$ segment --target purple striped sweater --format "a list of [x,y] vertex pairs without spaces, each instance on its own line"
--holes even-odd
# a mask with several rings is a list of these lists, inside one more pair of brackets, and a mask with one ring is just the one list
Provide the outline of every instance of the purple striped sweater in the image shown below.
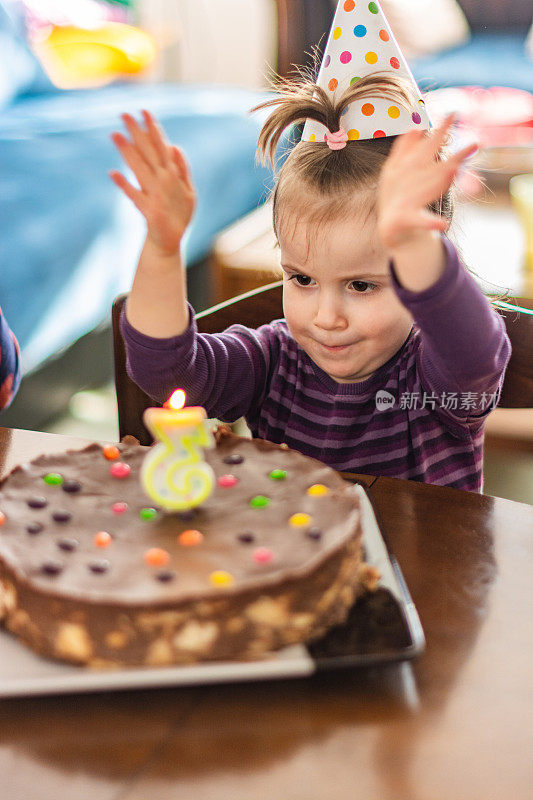
[[189,405],[204,405],[209,417],[231,422],[244,415],[253,436],[288,445],[339,470],[409,479],[479,492],[483,489],[483,449],[485,420],[497,401],[512,348],[502,319],[461,264],[450,240],[443,239],[447,256],[444,273],[433,286],[417,294],[400,286],[392,261],[389,265],[394,289],[415,320],[408,337],[395,355],[363,382],[339,384],[318,367],[292,338],[284,320],[276,320],[255,330],[236,324],[219,334],[198,334],[191,306],[189,326],[182,335],[163,339],[149,337],[132,328],[124,313],[120,324],[126,345],[128,375],[154,399],[162,403],[178,385],[186,390]]

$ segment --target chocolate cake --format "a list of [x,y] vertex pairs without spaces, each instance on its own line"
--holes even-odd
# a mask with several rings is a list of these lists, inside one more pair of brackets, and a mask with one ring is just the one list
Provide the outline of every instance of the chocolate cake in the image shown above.
[[0,617],[5,627],[41,655],[97,668],[118,666],[186,664],[213,659],[255,659],[289,644],[316,639],[332,626],[343,622],[362,586],[360,500],[336,472],[317,461],[288,448],[260,440],[244,439],[221,429],[216,433],[216,447],[204,453],[216,476],[215,489],[198,509],[172,514],[152,505],[138,478],[148,448],[129,443],[106,448],[94,443],[80,450],[43,456],[13,470],[0,484]]

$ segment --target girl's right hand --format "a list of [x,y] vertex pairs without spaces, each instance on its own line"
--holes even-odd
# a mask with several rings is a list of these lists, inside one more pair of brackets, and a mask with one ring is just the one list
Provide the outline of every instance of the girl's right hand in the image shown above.
[[113,170],[108,173],[114,182],[134,204],[146,219],[148,231],[147,238],[162,256],[170,256],[179,253],[181,241],[194,213],[196,202],[196,194],[187,162],[183,153],[179,148],[168,143],[163,133],[150,113],[143,109],[144,129],[130,114],[123,114],[122,118],[131,136],[131,141],[119,132],[113,132],[111,138],[125,162],[134,173],[140,188],[136,188],[119,171]]

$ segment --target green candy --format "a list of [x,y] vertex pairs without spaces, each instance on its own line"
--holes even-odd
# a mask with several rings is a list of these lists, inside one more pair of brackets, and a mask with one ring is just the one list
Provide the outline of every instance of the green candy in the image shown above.
[[60,485],[64,482],[63,476],[57,473],[49,473],[43,477],[44,482],[49,485]]
[[273,480],[284,480],[287,476],[287,474],[286,470],[280,469],[274,469],[269,475],[269,477]]
[[257,495],[250,500],[250,506],[254,508],[263,508],[269,505],[271,501],[269,498],[261,495]]
[[140,518],[146,521],[150,521],[154,519],[157,515],[157,509],[147,507],[140,510]]

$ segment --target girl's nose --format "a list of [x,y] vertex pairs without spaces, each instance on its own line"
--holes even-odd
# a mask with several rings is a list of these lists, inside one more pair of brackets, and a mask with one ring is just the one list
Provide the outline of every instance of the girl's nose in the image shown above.
[[314,322],[316,326],[324,330],[343,330],[348,327],[349,323],[343,308],[342,302],[334,296],[330,295],[322,294],[318,299]]

